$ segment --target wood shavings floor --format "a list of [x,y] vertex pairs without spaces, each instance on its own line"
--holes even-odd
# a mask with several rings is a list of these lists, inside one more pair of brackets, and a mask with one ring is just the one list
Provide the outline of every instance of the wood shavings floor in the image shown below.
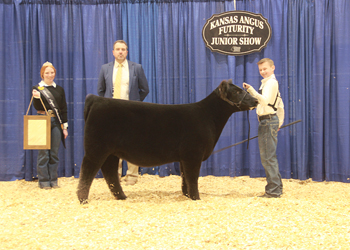
[[38,188],[38,183],[21,180],[12,182],[0,182],[0,249],[124,249],[128,250],[151,249],[304,249],[350,249],[350,184],[334,182],[320,182],[292,180],[283,180],[284,193],[281,199],[266,199],[256,197],[264,192],[265,178],[232,177],[218,177],[208,176],[199,178],[199,189],[201,200],[193,201],[183,196],[181,192],[181,180],[179,176],[160,177],[151,175],[142,175],[135,186],[123,186],[123,190],[128,197],[126,201],[118,201],[113,198],[104,179],[95,179],[90,190],[89,205],[79,205],[76,194],[78,179],[73,178],[59,178],[60,189],[42,190]]

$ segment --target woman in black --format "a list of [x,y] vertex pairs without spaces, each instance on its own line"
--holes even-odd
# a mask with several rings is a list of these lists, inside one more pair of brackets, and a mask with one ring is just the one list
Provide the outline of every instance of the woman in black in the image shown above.
[[[45,189],[58,188],[58,176],[57,171],[59,162],[58,153],[61,140],[62,140],[64,144],[64,140],[68,135],[67,110],[67,106],[64,89],[55,83],[54,79],[56,75],[56,69],[51,63],[47,62],[43,64],[40,72],[42,80],[38,85],[33,87],[32,93],[34,97],[33,102],[35,108],[38,114],[45,115],[45,110],[39,98],[41,97],[46,109],[49,113],[51,117],[51,150],[39,150],[37,160],[37,169],[39,184],[39,188]],[[50,106],[49,102],[50,98],[52,101]]]

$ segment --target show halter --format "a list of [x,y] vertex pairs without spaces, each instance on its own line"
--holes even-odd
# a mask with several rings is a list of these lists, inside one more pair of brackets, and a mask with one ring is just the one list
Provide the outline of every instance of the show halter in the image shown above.
[[[225,97],[224,96],[224,100],[233,106],[235,106],[239,109],[241,110],[241,108],[240,108],[242,103],[244,99],[248,93],[248,91],[244,90],[245,93],[242,99],[237,103],[235,103]],[[250,131],[250,127],[249,114],[249,110],[247,110],[247,114],[248,126],[248,140],[247,149],[249,149],[249,145]],[[220,95],[221,93],[221,89],[219,89],[220,91]]]

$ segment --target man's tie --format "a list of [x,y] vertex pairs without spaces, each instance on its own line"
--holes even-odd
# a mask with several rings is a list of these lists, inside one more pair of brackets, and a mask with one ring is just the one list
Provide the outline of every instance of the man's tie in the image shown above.
[[113,98],[118,99],[122,98],[121,97],[121,86],[122,70],[122,64],[119,64],[118,66],[118,70],[115,78],[114,89]]

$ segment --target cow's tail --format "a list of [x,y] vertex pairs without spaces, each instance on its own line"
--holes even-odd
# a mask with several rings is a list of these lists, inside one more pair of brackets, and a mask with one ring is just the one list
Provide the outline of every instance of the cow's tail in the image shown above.
[[92,94],[90,94],[86,96],[84,110],[84,119],[86,123],[89,113],[89,112],[93,103],[94,95]]

